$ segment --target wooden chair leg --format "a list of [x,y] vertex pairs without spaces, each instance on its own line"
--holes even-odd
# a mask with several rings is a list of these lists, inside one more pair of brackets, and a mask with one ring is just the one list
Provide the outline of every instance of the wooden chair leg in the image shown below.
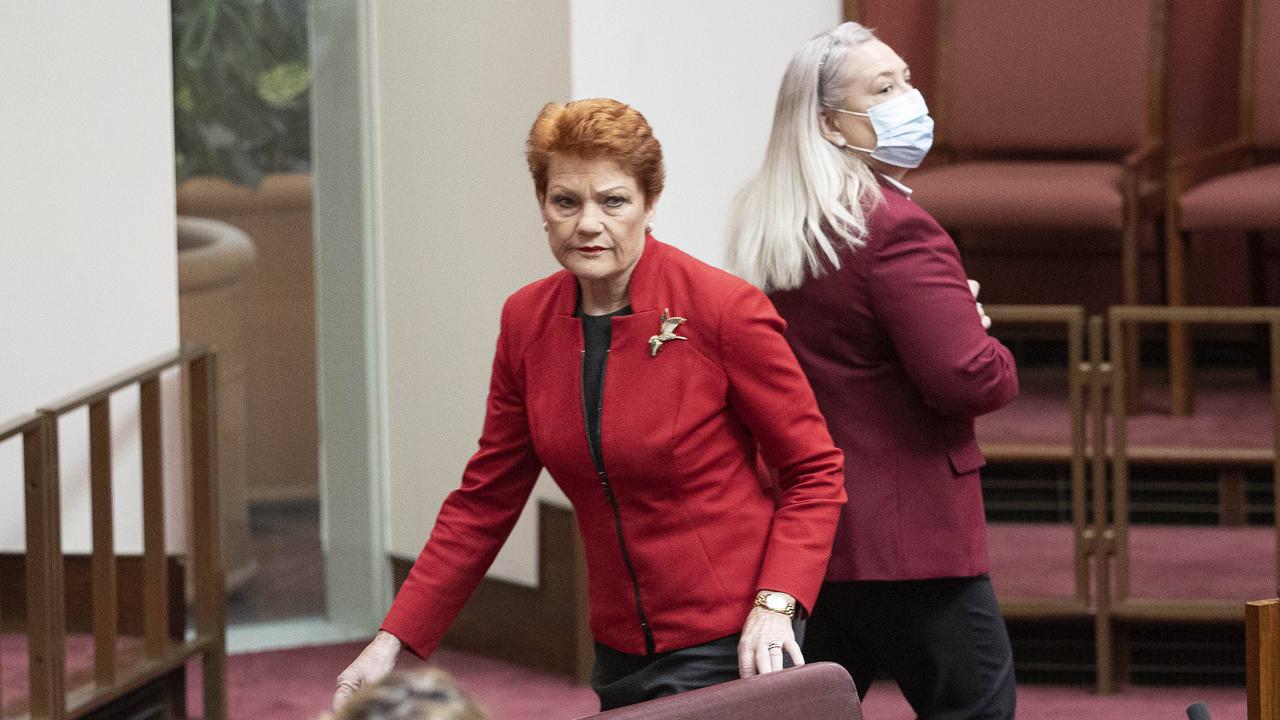
[[1221,468],[1218,473],[1219,519],[1219,525],[1224,526],[1242,527],[1247,524],[1247,480],[1244,469],[1238,468]]
[[[1193,358],[1193,350],[1189,327],[1183,323],[1171,323],[1168,327],[1168,367],[1172,414],[1176,416],[1190,415],[1193,411],[1193,399],[1191,387],[1191,377]],[[1187,234],[1178,230],[1176,218],[1170,218],[1165,232],[1166,302],[1172,308],[1186,305],[1186,256],[1189,243]]]
[[[1138,237],[1138,223],[1129,211],[1127,212],[1121,239],[1121,266],[1123,303],[1127,305],[1140,305],[1140,259]],[[1136,414],[1139,408],[1141,391],[1139,341],[1140,329],[1135,327],[1132,332],[1126,334],[1124,353],[1126,359],[1125,372],[1129,380],[1125,388],[1125,401],[1130,413]]]

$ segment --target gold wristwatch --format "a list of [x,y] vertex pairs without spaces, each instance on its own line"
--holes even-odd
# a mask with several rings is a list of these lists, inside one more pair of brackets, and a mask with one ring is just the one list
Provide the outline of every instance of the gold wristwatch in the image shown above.
[[784,593],[766,590],[760,590],[757,595],[753,606],[762,608],[794,619],[796,611],[794,599]]

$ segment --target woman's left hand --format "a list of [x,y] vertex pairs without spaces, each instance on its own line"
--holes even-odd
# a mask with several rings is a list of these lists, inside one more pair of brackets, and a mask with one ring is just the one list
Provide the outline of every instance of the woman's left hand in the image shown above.
[[992,324],[991,320],[986,314],[982,303],[977,301],[978,294],[980,289],[980,284],[976,280],[968,279],[968,285],[976,304],[978,313],[982,327],[989,330]]
[[753,607],[748,616],[741,633],[738,651],[740,676],[744,678],[784,669],[784,651],[795,666],[803,665],[804,661],[800,648],[795,639],[791,617],[759,607]]

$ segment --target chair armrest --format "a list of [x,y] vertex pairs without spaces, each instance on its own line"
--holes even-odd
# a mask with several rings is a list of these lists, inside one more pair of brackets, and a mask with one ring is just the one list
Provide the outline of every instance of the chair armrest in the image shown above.
[[1124,157],[1122,161],[1124,176],[1124,188],[1131,201],[1145,208],[1159,201],[1162,196],[1164,177],[1159,171],[1164,145],[1160,139],[1148,136],[1140,145]]
[[1172,197],[1176,197],[1194,185],[1210,177],[1242,169],[1250,164],[1252,159],[1252,144],[1239,139],[1205,148],[1173,158],[1168,165],[1169,191]]
[[1138,171],[1144,169],[1150,170],[1151,165],[1158,157],[1163,148],[1163,142],[1156,137],[1147,137],[1138,147],[1123,158],[1122,163],[1129,171]]

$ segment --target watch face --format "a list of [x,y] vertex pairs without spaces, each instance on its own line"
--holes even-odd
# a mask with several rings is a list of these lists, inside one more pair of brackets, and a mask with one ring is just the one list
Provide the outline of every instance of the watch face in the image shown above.
[[768,609],[777,612],[781,612],[786,610],[788,606],[787,600],[783,597],[777,594],[771,594],[765,597],[765,604]]

